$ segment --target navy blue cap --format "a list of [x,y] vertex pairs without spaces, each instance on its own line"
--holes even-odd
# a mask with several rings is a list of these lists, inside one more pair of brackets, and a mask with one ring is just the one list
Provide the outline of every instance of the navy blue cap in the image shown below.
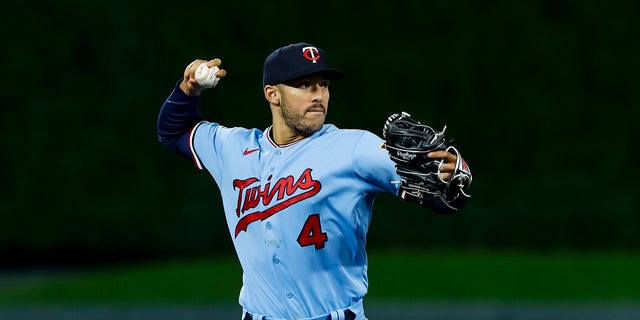
[[263,86],[270,85],[274,85],[298,78],[318,73],[322,73],[329,80],[336,80],[344,77],[344,73],[337,69],[329,67],[326,54],[322,49],[307,43],[295,43],[279,48],[274,51],[265,59],[263,71]]

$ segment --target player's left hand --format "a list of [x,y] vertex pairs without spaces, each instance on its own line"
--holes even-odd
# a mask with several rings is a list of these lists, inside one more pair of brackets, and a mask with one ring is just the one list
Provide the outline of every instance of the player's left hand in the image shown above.
[[440,178],[444,181],[448,181],[450,178],[456,167],[457,159],[457,155],[450,152],[443,150],[438,151],[434,151],[427,154],[427,157],[433,159],[441,159],[442,161],[439,167],[440,174]]
[[456,148],[452,146],[447,146],[444,134],[445,127],[442,131],[438,131],[412,118],[408,113],[403,112],[399,114],[392,114],[387,120],[383,128],[383,137],[385,141],[385,146],[391,159],[395,164],[396,172],[401,178],[398,195],[403,199],[429,205],[436,208],[441,208],[443,212],[456,212],[465,199],[470,197],[468,192],[472,180],[470,169]]

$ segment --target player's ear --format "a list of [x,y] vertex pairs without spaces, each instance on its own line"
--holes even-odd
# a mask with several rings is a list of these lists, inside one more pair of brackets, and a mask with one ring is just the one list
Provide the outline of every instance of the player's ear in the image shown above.
[[277,87],[272,85],[268,85],[264,87],[264,93],[266,100],[270,102],[270,104],[278,106],[280,105],[280,98],[279,96],[280,94]]

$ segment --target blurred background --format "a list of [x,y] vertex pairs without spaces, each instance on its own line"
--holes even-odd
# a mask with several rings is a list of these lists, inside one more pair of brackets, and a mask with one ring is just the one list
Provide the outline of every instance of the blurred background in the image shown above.
[[378,197],[368,237],[371,287],[368,302],[370,319],[394,319],[402,312],[405,319],[532,319],[540,312],[540,319],[640,318],[640,213],[637,165],[640,137],[635,125],[640,100],[639,61],[640,4],[633,0],[591,1],[444,1],[400,0],[386,3],[329,0],[322,2],[196,1],[184,3],[148,1],[64,1],[8,2],[0,14],[2,84],[0,88],[0,133],[3,143],[0,173],[0,319],[55,318],[126,319],[217,319],[238,318],[237,296],[242,280],[225,222],[217,187],[209,175],[159,146],[156,135],[157,112],[188,64],[196,58],[221,58],[229,76],[221,84],[203,95],[200,106],[205,117],[232,126],[267,128],[271,117],[261,89],[262,61],[273,49],[290,43],[309,42],[324,49],[335,66],[345,71],[348,78],[332,84],[329,121],[340,127],[366,129],[378,134],[389,114],[404,111],[437,128],[447,125],[447,135],[462,152],[474,172],[473,197],[461,215],[439,216],[385,194]]

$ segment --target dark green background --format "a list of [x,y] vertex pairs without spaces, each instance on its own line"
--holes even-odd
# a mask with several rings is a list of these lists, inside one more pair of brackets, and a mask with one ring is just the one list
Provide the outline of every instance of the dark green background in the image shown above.
[[433,127],[448,126],[447,133],[468,161],[474,173],[473,198],[460,216],[438,216],[386,194],[378,198],[369,234],[369,247],[473,247],[539,250],[636,250],[640,248],[637,151],[640,140],[635,127],[639,106],[640,6],[636,1],[397,1],[377,3],[333,0],[308,2],[211,1],[207,2],[102,1],[11,2],[3,5],[0,23],[2,76],[0,126],[3,147],[0,162],[0,266],[100,263],[110,261],[230,252],[232,247],[214,180],[186,161],[165,151],[156,140],[157,111],[188,63],[197,58],[221,58],[229,76],[202,97],[201,110],[207,118],[231,126],[266,128],[270,122],[270,113],[261,91],[262,60],[275,48],[292,42],[309,42],[323,48],[336,66],[348,73],[346,79],[333,83],[329,120],[340,127],[367,129],[379,135],[387,115],[404,110]]

